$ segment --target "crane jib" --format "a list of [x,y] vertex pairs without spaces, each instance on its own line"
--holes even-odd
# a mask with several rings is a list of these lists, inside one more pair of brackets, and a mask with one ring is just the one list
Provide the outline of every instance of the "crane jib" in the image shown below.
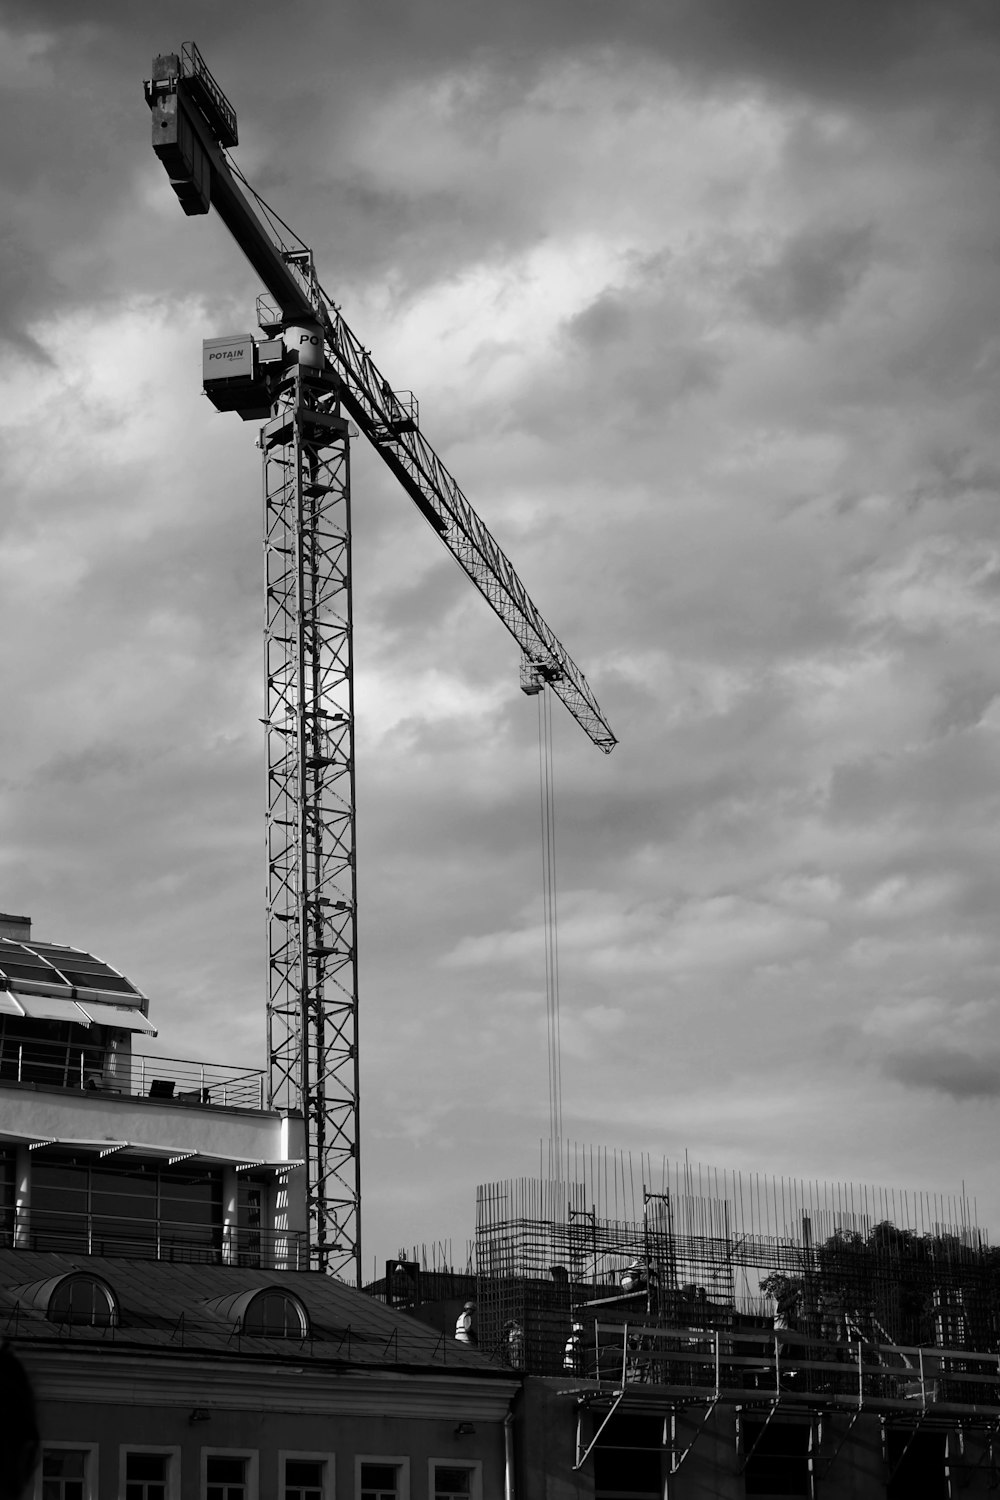
[[353,419],[518,642],[529,661],[540,672],[595,744],[608,754],[617,742],[582,673],[540,616],[506,556],[421,433],[394,431],[381,405],[386,384],[337,311],[322,294],[314,277],[309,281],[275,241],[235,177],[223,148],[237,142],[236,114],[193,43],[186,43],[180,53],[158,55],[144,90],[152,114],[153,146],[186,213],[199,214],[215,208],[275,302],[285,324],[318,320],[324,327],[330,356],[343,381],[342,400]]

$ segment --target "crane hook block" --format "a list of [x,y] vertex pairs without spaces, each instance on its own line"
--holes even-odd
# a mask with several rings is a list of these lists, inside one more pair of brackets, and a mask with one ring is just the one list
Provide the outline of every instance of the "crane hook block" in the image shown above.
[[547,684],[552,684],[563,680],[563,674],[557,662],[553,660],[545,661],[537,661],[530,658],[527,654],[523,652],[520,665],[520,687],[522,692],[530,697],[542,692]]

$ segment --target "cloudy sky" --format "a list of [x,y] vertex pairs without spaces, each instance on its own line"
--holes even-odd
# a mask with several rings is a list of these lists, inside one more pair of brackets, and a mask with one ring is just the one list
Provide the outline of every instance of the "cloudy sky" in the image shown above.
[[[239,113],[241,168],[314,250],[323,281],[394,384],[419,394],[422,424],[589,680],[621,743],[606,759],[557,705],[556,760],[564,1115],[570,1138],[752,1170],[950,1190],[964,1181],[984,1223],[1000,1235],[995,1149],[1000,1077],[998,370],[1000,361],[999,12],[988,0],[619,0],[314,0],[137,6],[127,0],[0,2],[0,631],[0,908],[32,915],[36,935],[91,948],[147,989],[165,1055],[261,1062],[264,1044],[261,483],[252,427],[214,413],[200,392],[201,339],[253,327],[256,281],[218,220],[185,219],[152,152],[142,85],[153,55],[193,36]],[[516,648],[387,472],[358,445],[354,474],[365,1262],[402,1246],[472,1235],[475,1183],[534,1171],[548,1115],[536,706],[518,691]]]

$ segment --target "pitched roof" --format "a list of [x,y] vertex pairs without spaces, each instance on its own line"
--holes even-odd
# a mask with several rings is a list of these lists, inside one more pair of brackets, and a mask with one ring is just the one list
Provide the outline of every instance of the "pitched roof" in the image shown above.
[[[198,1350],[218,1356],[321,1362],[354,1367],[426,1369],[510,1379],[510,1371],[492,1363],[481,1353],[327,1275],[317,1272],[280,1272],[247,1267],[128,1260],[0,1248],[0,1331],[21,1343],[39,1340],[64,1339],[180,1352]],[[114,1291],[121,1317],[117,1326],[105,1328],[76,1324],[54,1324],[22,1294],[24,1288],[70,1272],[96,1275]],[[220,1300],[262,1288],[284,1289],[298,1297],[308,1310],[311,1336],[305,1341],[245,1334],[217,1310]]]

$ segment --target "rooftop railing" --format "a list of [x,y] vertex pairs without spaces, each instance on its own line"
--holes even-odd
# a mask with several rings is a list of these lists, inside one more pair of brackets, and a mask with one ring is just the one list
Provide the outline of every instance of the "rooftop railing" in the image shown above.
[[181,1103],[198,1103],[257,1109],[265,1108],[265,1077],[263,1071],[235,1066],[134,1054],[131,1060],[131,1094],[154,1098],[173,1099]]
[[118,1096],[143,1097],[185,1105],[210,1105],[261,1110],[265,1107],[265,1080],[263,1070],[193,1060],[109,1051],[99,1046],[5,1036],[0,1039],[0,1082],[28,1083]]
[[16,1226],[13,1208],[0,1210],[0,1240],[8,1248],[75,1255],[209,1265],[224,1265],[267,1270],[308,1270],[309,1264],[307,1237],[303,1232],[236,1225],[212,1225],[49,1210],[31,1209],[27,1225]]

